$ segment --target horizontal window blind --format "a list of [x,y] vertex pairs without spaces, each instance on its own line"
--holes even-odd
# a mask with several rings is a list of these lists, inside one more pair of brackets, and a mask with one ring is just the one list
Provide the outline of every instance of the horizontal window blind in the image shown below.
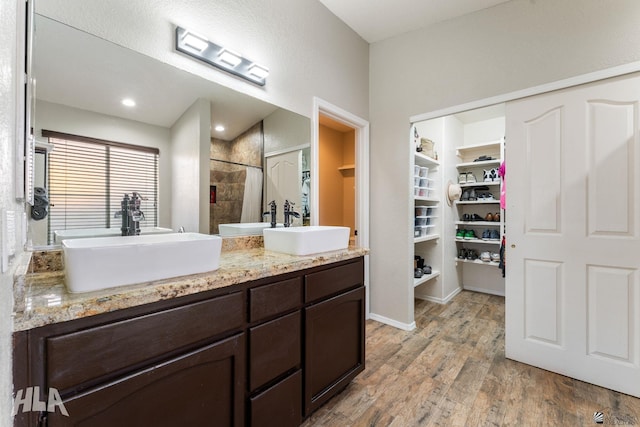
[[145,217],[140,223],[141,227],[157,227],[158,161],[158,150],[76,136],[43,130],[43,136],[48,137],[54,148],[49,155],[49,168],[48,185],[50,205],[49,214],[49,244],[54,243],[54,231],[87,228],[114,228],[119,230],[121,226],[121,218],[115,218],[115,213],[120,210],[120,203],[125,193],[137,192],[145,199],[141,203],[141,209]]

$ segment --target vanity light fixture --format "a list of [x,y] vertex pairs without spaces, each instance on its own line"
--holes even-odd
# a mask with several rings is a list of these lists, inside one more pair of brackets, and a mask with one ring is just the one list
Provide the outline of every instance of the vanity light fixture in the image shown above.
[[269,70],[264,66],[258,64],[228,49],[214,43],[181,27],[177,26],[175,36],[176,50],[228,72],[243,78],[261,86],[265,85]]

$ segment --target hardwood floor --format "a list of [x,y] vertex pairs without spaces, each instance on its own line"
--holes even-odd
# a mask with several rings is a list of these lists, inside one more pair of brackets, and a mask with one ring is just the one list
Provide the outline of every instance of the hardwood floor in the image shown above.
[[416,329],[410,333],[373,321],[367,323],[366,369],[346,389],[311,416],[303,426],[529,426],[594,426],[593,416],[596,411],[604,412],[604,425],[640,425],[640,399],[636,398],[506,359],[504,355],[504,298],[464,290],[445,306],[416,299]]

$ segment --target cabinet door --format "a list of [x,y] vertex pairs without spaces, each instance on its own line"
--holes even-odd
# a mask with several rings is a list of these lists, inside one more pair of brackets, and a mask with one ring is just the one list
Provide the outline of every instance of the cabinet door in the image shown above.
[[305,415],[308,415],[345,387],[357,374],[364,370],[365,358],[365,326],[364,303],[365,291],[363,286],[309,307],[305,308]]
[[149,426],[240,426],[244,424],[243,413],[245,348],[244,335],[240,334],[136,373],[117,381],[101,386],[79,395],[63,399],[69,417],[63,416],[57,411],[48,415],[48,426],[132,427]]

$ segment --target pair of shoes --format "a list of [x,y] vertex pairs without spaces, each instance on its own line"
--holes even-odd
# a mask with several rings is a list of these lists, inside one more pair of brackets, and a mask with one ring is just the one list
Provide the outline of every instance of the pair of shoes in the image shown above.
[[499,240],[500,238],[499,231],[496,229],[487,229],[483,231],[482,236],[482,240]]
[[477,181],[475,175],[471,172],[461,172],[459,175],[458,179],[458,183],[461,184],[465,184],[476,183]]
[[493,195],[492,193],[488,192],[477,193],[477,199],[480,201],[494,201],[496,200]]
[[500,212],[492,214],[493,213],[487,213],[484,219],[485,221],[490,222],[499,222],[500,220]]
[[498,168],[494,168],[487,170],[483,170],[483,182],[490,182],[499,181],[500,179],[499,175],[498,174]]
[[474,231],[475,230],[465,230],[464,236],[463,239],[468,240],[472,240],[477,239],[477,237]]
[[475,159],[474,158],[474,162],[486,161],[493,160],[495,159],[491,156],[483,155]]
[[463,214],[462,219],[463,221],[468,222],[478,221],[482,221],[483,219],[480,215],[473,213],[475,214]]

